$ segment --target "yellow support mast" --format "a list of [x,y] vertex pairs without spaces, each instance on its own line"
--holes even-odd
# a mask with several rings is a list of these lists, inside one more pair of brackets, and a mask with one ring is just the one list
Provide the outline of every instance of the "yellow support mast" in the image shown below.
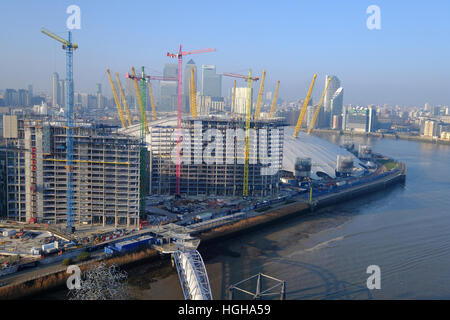
[[251,109],[251,105],[252,101],[251,96],[252,85],[251,68],[249,71],[247,92],[246,117],[245,143],[245,154],[244,175],[243,196],[247,198],[249,190],[248,188],[249,168],[249,145],[250,131]]
[[191,68],[191,74],[189,82],[190,97],[191,115],[195,118],[197,118],[196,90],[195,81],[194,70],[195,69]]
[[323,103],[327,88],[331,79],[331,77],[328,77],[325,87],[323,91],[319,102],[314,112],[312,120],[308,129],[307,134],[309,135],[314,127],[318,117],[321,107]]
[[310,100],[311,95],[314,85],[317,75],[317,73],[315,73],[309,89],[302,108],[299,116],[297,124],[294,131],[293,137],[296,138],[301,128],[301,127],[304,117],[305,116],[307,107]]
[[274,115],[274,111],[276,106],[277,98],[279,87],[280,81],[278,80],[275,92],[275,95],[274,95],[270,111],[270,113],[269,117],[272,118],[273,118]]
[[142,102],[141,95],[137,81],[137,77],[136,76],[134,67],[132,67],[132,73],[134,81],[133,81],[135,88],[139,106],[140,110],[141,120],[141,124],[142,124],[145,131],[145,133],[149,133],[148,122],[147,124],[146,113]]
[[117,83],[118,83],[120,95],[124,106],[125,112],[127,116],[128,123],[131,127],[132,123],[132,120],[128,107],[125,95],[121,84],[118,72],[116,72]]
[[232,94],[231,108],[231,116],[233,116],[233,111],[235,107],[236,90],[236,80],[234,80],[234,84]]
[[151,81],[149,78],[147,82],[148,84],[148,90],[151,103],[152,112],[152,116],[153,120],[156,120],[157,118],[156,108],[154,99],[151,86]]
[[264,68],[263,72],[260,87],[258,95],[257,103],[255,111],[255,119],[259,119],[261,106],[262,105],[262,101],[264,86],[265,77],[266,73],[266,71]]
[[107,73],[109,78],[110,83],[114,98],[115,103],[117,108],[118,114],[123,128],[127,128],[127,125],[124,118],[123,112],[120,101],[117,94],[116,89],[111,76],[110,71],[111,70],[107,69]]

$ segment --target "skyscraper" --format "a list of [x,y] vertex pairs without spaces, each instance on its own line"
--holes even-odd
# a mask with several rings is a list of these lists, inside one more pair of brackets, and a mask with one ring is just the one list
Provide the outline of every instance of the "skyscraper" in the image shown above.
[[205,96],[218,97],[222,97],[222,75],[216,73],[216,65],[202,65],[202,84],[201,95]]
[[331,99],[330,104],[330,127],[332,126],[333,116],[341,117],[343,109],[343,88],[341,87],[336,90]]
[[[160,100],[159,111],[175,111],[177,108],[177,95],[178,85],[177,81],[160,81]],[[178,64],[168,63],[165,65],[163,73],[164,77],[178,77]]]
[[58,73],[54,72],[52,76],[52,106],[55,107],[58,105],[60,100],[59,95],[60,92],[59,87],[59,77]]
[[325,85],[328,78],[329,76],[331,79],[326,91],[323,104],[324,118],[325,124],[326,126],[330,125],[332,120],[331,109],[331,100],[332,100],[335,93],[341,86],[341,82],[340,81],[336,76],[332,75],[330,76],[326,75],[325,81]]
[[97,105],[98,110],[99,109],[103,108],[102,93],[101,83],[97,83],[96,86]]
[[191,69],[194,69],[194,81],[196,90],[197,92],[197,68],[195,63],[192,59],[190,60],[189,60],[185,67],[183,81],[183,100],[184,112],[185,112],[189,113],[190,109],[189,90],[189,82],[191,75]]
[[58,106],[61,108],[65,108],[65,88],[66,90],[65,82],[67,81],[63,80],[59,80],[58,91],[59,92],[58,97]]

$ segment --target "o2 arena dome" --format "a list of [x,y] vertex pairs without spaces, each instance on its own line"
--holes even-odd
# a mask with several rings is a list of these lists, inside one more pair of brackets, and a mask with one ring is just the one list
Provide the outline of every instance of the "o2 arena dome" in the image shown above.
[[311,179],[320,179],[320,173],[324,173],[332,178],[336,178],[336,168],[338,155],[352,157],[355,168],[361,168],[359,164],[360,160],[351,153],[337,145],[315,136],[306,134],[305,132],[299,132],[297,138],[293,138],[294,127],[284,127],[284,144],[283,149],[284,151],[282,169],[294,173],[295,169],[295,165],[297,158],[311,158],[311,162],[312,166],[311,171]]

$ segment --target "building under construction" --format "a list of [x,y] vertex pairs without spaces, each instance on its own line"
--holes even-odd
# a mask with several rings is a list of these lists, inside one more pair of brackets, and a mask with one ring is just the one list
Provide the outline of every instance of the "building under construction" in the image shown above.
[[[180,193],[185,195],[196,196],[206,196],[210,195],[225,196],[242,196],[244,183],[245,147],[245,138],[244,119],[232,119],[225,117],[211,117],[186,117],[182,122]],[[261,197],[276,194],[279,188],[283,151],[284,120],[280,119],[252,120],[250,124],[249,153],[248,196]],[[149,144],[151,152],[150,177],[150,192],[156,194],[176,194],[176,173],[177,149],[176,119],[170,118],[165,120],[155,122],[150,124],[150,131],[146,140]]]
[[[139,224],[139,211],[140,143],[139,139],[114,132],[118,128],[88,124],[75,124],[73,131],[73,163],[71,167],[73,184],[73,216],[75,225],[84,224],[121,225],[131,226]],[[7,186],[7,218],[19,221],[28,221],[32,218],[36,218],[37,222],[52,223],[66,223],[67,205],[67,128],[60,122],[53,122],[34,120],[19,121],[15,116],[3,120],[10,121],[6,125],[9,131],[5,137],[7,142],[6,165],[8,175]]]

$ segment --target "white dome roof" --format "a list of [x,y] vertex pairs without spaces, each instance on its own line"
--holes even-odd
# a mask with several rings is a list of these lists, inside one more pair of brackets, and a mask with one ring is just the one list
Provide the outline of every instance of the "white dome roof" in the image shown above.
[[284,148],[283,162],[282,166],[284,170],[294,172],[294,166],[297,157],[304,158],[311,158],[312,162],[312,168],[311,177],[317,179],[316,171],[320,171],[325,173],[335,179],[335,170],[338,155],[351,156],[354,158],[354,166],[359,167],[359,160],[352,154],[339,146],[317,137],[313,135],[309,135],[304,132],[299,132],[297,138],[293,138],[294,127],[285,127],[284,136],[284,141],[283,150]]

